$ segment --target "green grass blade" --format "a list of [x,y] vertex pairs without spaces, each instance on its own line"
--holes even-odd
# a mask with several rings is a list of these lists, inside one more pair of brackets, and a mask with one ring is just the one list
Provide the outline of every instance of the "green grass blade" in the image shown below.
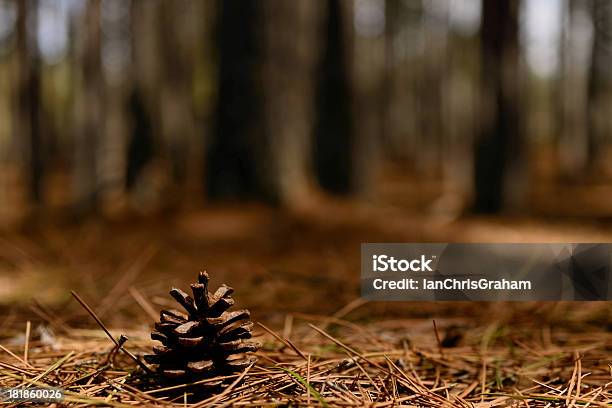
[[322,406],[327,408],[329,406],[328,404],[318,391],[313,388],[305,379],[296,372],[292,370],[281,367],[277,367],[279,368],[287,373],[293,377],[305,387],[309,390],[312,395],[320,402]]

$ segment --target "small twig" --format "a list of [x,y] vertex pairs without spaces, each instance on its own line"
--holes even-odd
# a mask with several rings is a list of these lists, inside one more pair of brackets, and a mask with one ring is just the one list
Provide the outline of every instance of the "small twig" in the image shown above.
[[487,363],[486,356],[482,356],[481,377],[481,402],[483,402],[486,391],[486,387],[487,369]]
[[[310,380],[311,372],[310,374],[311,368],[311,356],[312,355],[308,354],[307,365],[307,372],[306,381],[309,385],[310,384]],[[311,396],[310,389],[311,388],[307,388],[307,405],[310,405]]]
[[[351,312],[367,303],[367,301],[362,298],[356,298],[347,304],[337,311],[331,316],[325,317],[322,326],[322,330],[327,330],[330,324],[339,321]],[[312,335],[309,335],[306,339],[310,340]]]
[[252,364],[244,370],[238,378],[227,387],[224,391],[217,395],[200,402],[193,407],[197,407],[212,406],[216,402],[220,400],[232,391],[242,380],[250,370],[254,364]]
[[217,382],[217,381],[221,380],[221,381],[238,377],[239,375],[234,375],[220,376],[199,380],[194,382],[159,388],[142,392],[145,394],[155,394],[164,392],[174,390],[180,389],[196,385],[211,383]]
[[70,385],[74,384],[86,379],[97,376],[105,370],[110,367],[109,365],[105,365],[92,372],[86,374],[80,377],[76,377],[73,379],[67,382],[62,384],[62,387],[66,387]]
[[127,341],[128,337],[122,334],[121,334],[118,341],[118,345],[114,346],[113,348],[108,355],[105,364],[107,364],[111,367],[114,367],[114,359],[117,352]]
[[6,353],[10,355],[17,360],[30,368],[34,368],[30,363],[24,360],[0,344],[0,349],[6,352]]
[[30,309],[48,323],[52,327],[59,332],[66,334],[70,332],[70,328],[62,319],[42,305],[36,298],[32,298],[32,302],[30,305]]
[[432,320],[436,339],[437,343],[441,358],[444,358],[444,354],[442,345],[437,327],[435,320],[436,319]]
[[148,301],[140,291],[134,287],[129,287],[128,290],[129,293],[145,312],[149,316],[150,316],[153,321],[156,321],[158,317],[158,314]]
[[[29,375],[33,375],[33,374],[26,370],[10,364],[0,361],[0,367],[6,368],[10,370],[17,371],[23,374]],[[0,373],[4,374],[3,370],[2,372],[1,370]]]
[[289,340],[288,339],[284,339],[278,335],[273,331],[258,321],[257,324],[274,337],[279,341],[287,346],[292,349],[295,353],[306,361],[308,361],[308,358]]
[[28,358],[29,342],[31,327],[31,322],[28,320],[26,324],[26,328],[24,344],[24,357],[23,359],[26,364],[28,363]]
[[291,334],[293,326],[293,315],[289,314],[285,315],[285,319],[283,331],[283,337],[287,339],[291,338]]
[[116,346],[133,360],[146,372],[150,374],[153,374],[152,370],[151,370],[137,357],[126,349],[114,338],[106,327],[91,308],[80,297],[75,291],[71,291],[72,296],[79,302],[98,324]]
[[105,316],[111,309],[117,298],[138,276],[157,253],[159,249],[154,243],[140,253],[136,258],[126,269],[122,276],[109,292],[99,305],[98,308],[101,316]]
[[32,379],[27,379],[26,382],[30,385],[32,385],[39,381],[53,371],[59,368],[75,354],[73,350],[59,360],[54,363],[50,366],[43,372]]
[[[373,361],[361,353],[343,343],[316,326],[309,323],[309,327],[316,331],[336,344],[349,352],[359,357],[373,366],[377,368],[390,376],[393,376],[397,378],[401,381],[406,382],[402,376],[391,371],[379,364]],[[436,394],[428,393],[429,397],[435,399],[439,398]],[[385,358],[389,358],[386,355]]]

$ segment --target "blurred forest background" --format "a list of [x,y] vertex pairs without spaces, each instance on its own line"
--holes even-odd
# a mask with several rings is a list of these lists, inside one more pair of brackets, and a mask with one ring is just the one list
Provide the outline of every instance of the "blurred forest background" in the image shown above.
[[[110,308],[110,297],[131,287],[144,269],[150,272],[140,289],[166,291],[168,276],[183,282],[204,266],[244,292],[255,309],[281,300],[298,309],[330,312],[358,295],[358,243],[369,241],[610,241],[607,224],[612,212],[612,4],[606,0],[321,0],[218,0],[0,0],[0,225],[2,229],[0,295],[2,303],[18,302],[34,293],[44,299],[66,298],[66,287],[85,286],[90,295],[106,299],[101,315]],[[300,285],[318,291],[316,297],[294,293]]]
[[121,0],[3,0],[0,7],[0,132],[2,215],[6,221],[33,211],[64,209],[81,216],[92,213],[145,212],[219,200],[262,201],[291,208],[303,206],[318,189],[331,194],[356,194],[375,199],[380,178],[401,167],[400,175],[411,173],[421,185],[436,185],[453,207],[488,213],[531,210],[612,215],[612,203],[566,208],[557,200],[559,188],[606,187],[610,182],[609,147],[612,137],[611,8],[607,1],[531,0],[502,2],[468,0],[402,1],[367,0],[308,2],[125,1]]

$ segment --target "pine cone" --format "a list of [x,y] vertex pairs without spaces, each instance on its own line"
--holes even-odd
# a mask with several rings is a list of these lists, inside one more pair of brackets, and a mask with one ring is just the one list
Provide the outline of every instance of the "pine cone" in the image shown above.
[[159,322],[155,324],[155,330],[150,337],[162,343],[153,347],[154,354],[145,356],[145,360],[149,363],[158,365],[158,372],[169,378],[189,379],[207,377],[234,372],[246,368],[257,359],[243,356],[243,353],[256,351],[260,346],[256,343],[242,341],[251,337],[252,325],[249,310],[226,311],[235,303],[231,296],[233,289],[223,284],[214,294],[208,293],[209,274],[200,271],[198,283],[191,284],[193,298],[179,289],[173,288],[169,293],[187,311],[188,315],[175,310],[161,310]]

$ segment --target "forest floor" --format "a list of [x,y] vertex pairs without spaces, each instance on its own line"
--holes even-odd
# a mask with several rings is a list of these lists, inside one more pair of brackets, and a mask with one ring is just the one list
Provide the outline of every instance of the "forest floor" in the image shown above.
[[[388,200],[394,204],[366,202],[327,202],[325,206],[291,213],[255,205],[211,207],[169,215],[46,225],[24,230],[0,232],[0,372],[0,385],[38,384],[65,387],[68,402],[87,405],[183,405],[194,400],[193,388],[144,383],[135,363],[120,353],[109,359],[113,344],[69,292],[74,290],[87,301],[116,338],[121,333],[129,337],[126,348],[138,355],[148,352],[153,344],[148,335],[158,310],[172,303],[167,291],[174,285],[185,290],[203,268],[212,275],[213,286],[225,283],[235,288],[237,306],[250,308],[253,320],[271,328],[257,327],[256,338],[263,343],[257,364],[241,375],[227,377],[221,394],[200,395],[199,405],[260,405],[483,406],[612,406],[612,310],[608,302],[526,303],[366,303],[359,300],[360,242],[612,242],[612,223],[592,218],[537,218],[531,217],[479,218],[462,216],[452,196],[437,200],[422,194],[404,194],[402,200]],[[198,390],[207,390],[206,382]]]
[[[536,407],[573,406],[612,406],[612,377],[609,308],[579,308],[568,305],[545,304],[528,308],[510,308],[505,305],[491,305],[486,314],[497,316],[486,324],[475,322],[474,317],[429,319],[387,319],[358,324],[349,318],[296,314],[288,314],[284,325],[275,332],[261,325],[255,333],[255,339],[263,344],[256,363],[243,372],[189,384],[166,383],[145,375],[134,362],[114,349],[113,344],[101,329],[79,329],[67,327],[67,332],[58,335],[14,333],[11,342],[3,341],[7,348],[0,361],[0,383],[5,386],[32,385],[65,389],[64,403],[76,406],[103,405],[120,407],[135,406],[364,406],[479,407],[514,406]],[[114,337],[125,333],[129,338],[125,348],[137,355],[150,352],[151,343],[147,331],[128,329],[110,331]],[[222,386],[211,385],[222,380]]]

